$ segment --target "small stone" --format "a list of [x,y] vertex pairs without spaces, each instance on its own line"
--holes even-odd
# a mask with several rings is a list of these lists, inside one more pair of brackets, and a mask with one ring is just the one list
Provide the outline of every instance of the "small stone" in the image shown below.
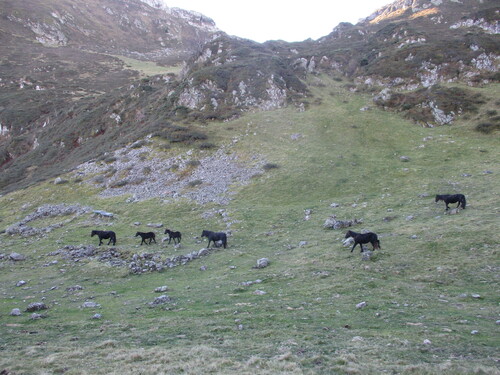
[[172,301],[172,300],[169,296],[165,295],[161,295],[161,296],[154,298],[156,299],[152,302],[148,304],[152,306],[164,304]]
[[400,156],[400,161],[405,162],[409,162],[410,160],[411,159],[407,156]]
[[357,304],[356,307],[357,309],[361,309],[366,307],[367,305],[368,304],[364,301],[362,302]]
[[26,310],[28,312],[33,312],[48,309],[48,305],[47,307],[44,303],[38,302],[33,303],[29,304]]
[[364,341],[364,338],[360,336],[357,336],[353,337],[352,341],[355,342],[359,342]]
[[262,290],[257,290],[252,293],[255,295],[264,295],[268,293]]
[[21,312],[19,308],[14,308],[10,313],[11,316],[20,316],[21,314]]
[[54,184],[56,185],[68,183],[70,181],[60,178],[62,177],[58,177],[54,180]]
[[207,269],[207,267],[208,266],[204,265],[200,267],[200,271],[206,271]]
[[83,303],[81,307],[84,308],[96,308],[100,307],[100,304],[98,304],[94,302],[90,301],[87,301]]
[[269,264],[270,263],[268,258],[262,258],[258,260],[257,259],[257,263],[255,268],[264,268],[268,266]]
[[303,247],[309,244],[308,243],[307,241],[300,241],[299,243],[299,247]]
[[161,223],[148,223],[147,226],[149,227],[158,228],[162,228],[163,226],[163,224]]
[[476,335],[480,333],[479,332],[478,330],[472,330],[471,333],[472,335]]
[[372,256],[373,256],[373,252],[369,250],[362,252],[361,255],[363,261],[367,261],[371,260]]
[[14,252],[9,255],[9,258],[14,261],[23,261],[27,258],[24,255]]
[[425,345],[431,345],[432,343],[430,340],[426,339],[423,341],[424,346]]
[[42,315],[37,313],[33,313],[30,318],[30,319],[35,320],[41,319],[43,317]]
[[26,284],[26,281],[22,280],[20,280],[20,281],[16,283],[16,287],[18,287],[22,286]]
[[168,288],[167,286],[163,286],[155,288],[154,292],[161,293],[165,292],[169,289]]
[[336,203],[332,203],[331,205],[330,203],[330,207],[335,208],[340,207],[340,204]]
[[477,294],[472,294],[472,296],[471,294],[472,298],[479,299],[481,298],[481,295]]
[[102,315],[98,313],[97,313],[93,315],[91,319],[97,320],[102,318]]

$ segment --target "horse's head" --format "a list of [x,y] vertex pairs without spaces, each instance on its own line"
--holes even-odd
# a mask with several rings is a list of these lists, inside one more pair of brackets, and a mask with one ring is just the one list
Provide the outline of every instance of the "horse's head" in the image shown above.
[[377,239],[374,243],[373,248],[376,249],[381,249],[380,245],[380,241],[378,240]]
[[207,230],[203,230],[201,236],[202,237],[208,237],[208,233],[209,234]]
[[164,234],[170,234],[171,231],[169,229],[165,229]]
[[140,233],[138,231],[135,236],[136,237],[140,235]]
[[437,202],[441,199],[440,195],[436,195],[435,198],[435,202]]
[[345,238],[353,237],[354,235],[354,233],[353,232],[349,230],[349,231],[346,233]]
[[92,237],[97,234],[95,230],[94,229],[91,233],[91,237]]

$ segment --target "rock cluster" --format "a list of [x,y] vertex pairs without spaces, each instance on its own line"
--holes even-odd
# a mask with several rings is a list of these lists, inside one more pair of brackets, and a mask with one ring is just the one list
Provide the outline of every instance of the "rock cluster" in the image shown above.
[[60,216],[68,216],[72,215],[79,216],[89,212],[92,210],[88,207],[83,207],[77,204],[73,205],[62,204],[52,205],[47,204],[39,207],[32,213],[28,215],[22,220],[10,226],[6,229],[6,233],[10,235],[20,235],[24,237],[48,233],[52,231],[53,229],[62,227],[66,222],[52,224],[46,227],[39,228],[35,228],[26,224],[36,220]]
[[[238,156],[229,150],[230,146],[222,147],[213,154],[199,160],[193,159],[194,155],[192,150],[168,159],[153,155],[153,149],[147,145],[137,148],[128,147],[115,151],[113,155],[115,160],[111,163],[100,163],[93,161],[80,165],[75,173],[80,177],[97,175],[101,177],[109,175],[109,169],[114,171],[111,177],[89,180],[88,183],[96,183],[104,189],[100,195],[107,197],[128,194],[133,196],[132,201],[159,197],[164,198],[189,198],[201,204],[212,202],[220,204],[228,204],[231,194],[229,189],[232,184],[245,184],[255,175],[261,173],[264,162],[255,157],[253,165],[239,161]],[[152,155],[145,159],[145,154]]]
[[327,218],[323,226],[326,229],[339,229],[344,228],[363,223],[363,220],[361,219],[341,220],[337,220],[336,215],[332,215],[328,218]]

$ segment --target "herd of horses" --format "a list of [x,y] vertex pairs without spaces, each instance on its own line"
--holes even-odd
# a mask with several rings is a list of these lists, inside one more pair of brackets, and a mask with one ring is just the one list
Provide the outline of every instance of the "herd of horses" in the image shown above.
[[[227,246],[227,237],[226,233],[203,230],[201,236],[202,238],[205,237],[209,240],[207,247],[209,247],[212,241],[216,247],[219,240],[224,248],[228,247]],[[91,230],[91,237],[96,236],[99,238],[99,247],[103,244],[102,240],[109,239],[108,245],[112,244],[114,247],[116,244],[116,233],[112,231]],[[154,232],[137,232],[134,237],[141,237],[141,246],[144,244],[149,245],[153,242],[156,243],[156,236]],[[168,234],[169,238],[168,243],[170,244],[173,239],[174,245],[180,243],[182,238],[181,232],[177,231],[172,231],[169,229],[165,229],[164,234]]]
[[[364,252],[363,244],[371,243],[373,250],[381,249],[377,234],[372,232],[364,233],[358,233],[350,230],[346,233],[345,238],[351,238],[354,240],[354,244],[351,250],[351,254],[358,244],[361,248],[360,252]],[[466,209],[466,197],[462,194],[456,194],[452,195],[435,195],[435,202],[444,201],[446,206],[446,210],[449,210],[449,204],[453,203],[457,203],[457,208],[462,207],[462,209]],[[209,247],[212,241],[215,247],[220,242],[225,249],[227,246],[227,234],[223,232],[216,232],[205,230],[203,230],[201,236],[208,239],[207,247]],[[99,246],[102,245],[102,239],[109,239],[108,244],[116,245],[116,234],[112,231],[107,231],[93,230],[91,233],[91,237],[98,236],[99,240]],[[135,237],[141,237],[141,241],[140,245],[147,244],[156,243],[155,234],[154,232],[137,232]],[[182,236],[181,232],[165,229],[164,234],[169,234],[169,245],[173,239],[174,244],[180,244]]]

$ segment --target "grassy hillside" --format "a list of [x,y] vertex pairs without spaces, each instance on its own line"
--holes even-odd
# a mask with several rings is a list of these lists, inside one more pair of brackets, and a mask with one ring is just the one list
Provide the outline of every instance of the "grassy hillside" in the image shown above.
[[[343,88],[344,83],[316,77],[311,83],[317,103],[305,112],[288,109],[246,115],[234,121],[207,125],[206,130],[217,145],[229,145],[242,161],[258,155],[268,162],[264,172],[243,186],[234,186],[234,198],[228,206],[200,205],[185,200],[159,199],[128,203],[127,197],[99,198],[97,189],[68,175],[69,184],[46,183],[0,197],[0,227],[7,228],[44,204],[75,203],[114,213],[114,219],[96,218],[91,214],[39,219],[28,224],[39,228],[60,223],[64,224],[43,236],[24,237],[5,234],[0,235],[0,340],[0,372],[11,374],[129,374],[136,373],[175,374],[347,374],[388,373],[423,374],[498,373],[499,296],[498,233],[499,139],[476,132],[465,119],[451,127],[421,128],[393,113],[377,110],[368,95],[354,94]],[[118,235],[117,249],[124,258],[150,251],[165,258],[197,251],[207,245],[199,237],[203,229],[225,230],[230,226],[229,247],[166,271],[130,275],[126,267],[113,267],[91,258],[76,262],[47,254],[68,245],[98,244],[89,234],[92,229],[113,229]],[[342,246],[345,230],[325,230],[322,225],[331,214],[342,220],[362,218],[364,223],[351,228],[358,232],[366,228],[379,234],[382,248],[368,260]],[[183,232],[182,248],[164,244],[138,247],[140,241],[133,236],[137,230],[154,230],[159,238],[166,226]],[[455,215],[445,215],[443,202],[434,203],[434,194],[465,193],[469,206]],[[50,309],[38,312],[47,317],[33,321],[25,310],[31,302],[44,302]],[[165,305],[149,306],[160,294],[166,294],[173,300]],[[488,98],[496,96],[498,86],[476,90]],[[15,262],[7,259],[13,251],[25,255],[27,260]],[[265,257],[271,261],[267,268],[255,269],[256,260]],[[82,308],[84,301],[93,301],[101,307]],[[146,228],[146,223],[164,223],[161,229]],[[9,316],[13,307],[21,309],[21,316]],[[165,293],[155,293],[155,287],[169,286]],[[171,148],[166,153],[184,152],[188,149]],[[100,255],[110,248],[102,245]],[[366,301],[364,309],[355,306]],[[98,312],[102,319],[91,319]],[[21,279],[27,284],[15,286]]]

